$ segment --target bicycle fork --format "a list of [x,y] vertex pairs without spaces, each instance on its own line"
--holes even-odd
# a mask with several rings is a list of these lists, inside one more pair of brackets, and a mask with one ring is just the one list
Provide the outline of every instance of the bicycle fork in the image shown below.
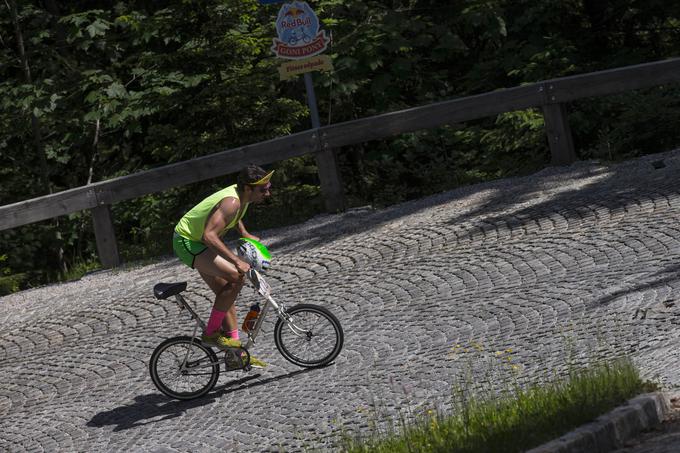
[[243,347],[246,349],[255,344],[255,340],[259,333],[262,324],[271,305],[271,307],[276,311],[277,317],[287,325],[295,335],[300,337],[309,338],[309,331],[301,328],[294,324],[283,303],[277,303],[270,294],[262,297],[266,298],[253,330],[248,332],[248,339]]

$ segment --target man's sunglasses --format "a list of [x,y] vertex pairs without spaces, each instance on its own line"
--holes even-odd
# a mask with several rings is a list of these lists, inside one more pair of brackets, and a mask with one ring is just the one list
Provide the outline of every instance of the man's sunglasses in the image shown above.
[[271,183],[268,183],[264,185],[251,185],[252,188],[257,189],[258,192],[261,193],[265,193],[270,191],[271,189]]

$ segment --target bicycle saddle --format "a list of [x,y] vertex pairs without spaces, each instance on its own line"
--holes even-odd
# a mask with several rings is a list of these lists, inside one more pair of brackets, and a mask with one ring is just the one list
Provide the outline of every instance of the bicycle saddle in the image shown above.
[[185,290],[187,286],[187,282],[179,282],[177,283],[159,283],[154,286],[154,296],[158,299],[165,299],[169,297],[180,293]]

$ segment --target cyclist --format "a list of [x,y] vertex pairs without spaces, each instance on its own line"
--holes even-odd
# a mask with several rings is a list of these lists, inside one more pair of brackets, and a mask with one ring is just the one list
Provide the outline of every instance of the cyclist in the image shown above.
[[[196,270],[215,294],[215,300],[206,329],[202,336],[202,342],[222,349],[240,346],[235,301],[244,283],[244,274],[250,270],[250,265],[239,257],[223,243],[222,238],[229,229],[236,228],[242,237],[260,240],[248,232],[242,220],[250,203],[260,203],[270,196],[271,180],[274,171],[268,172],[256,165],[249,165],[239,173],[236,184],[225,188],[209,196],[195,206],[182,217],[176,226],[173,237],[173,248],[176,254],[183,263]],[[265,363],[251,356],[251,366],[264,367]]]

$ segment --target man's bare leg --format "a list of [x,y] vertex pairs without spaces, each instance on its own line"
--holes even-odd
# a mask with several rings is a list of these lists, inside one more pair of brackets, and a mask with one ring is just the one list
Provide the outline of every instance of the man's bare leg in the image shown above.
[[[244,283],[245,276],[239,273],[231,263],[216,255],[208,249],[196,258],[194,266],[199,272],[199,273],[216,295],[213,311],[224,309],[224,314],[221,323],[226,326],[226,331],[229,332],[238,329],[236,313],[235,301]],[[254,367],[260,368],[267,367],[266,363],[250,354],[250,365]],[[232,346],[227,344],[227,347]]]
[[232,332],[238,328],[234,303],[244,283],[244,276],[238,272],[234,265],[210,250],[206,251],[197,256],[194,265],[201,276],[215,294],[215,299],[206,334],[210,335],[223,324],[227,332]]
[[230,283],[223,278],[211,276],[198,271],[202,278],[216,295],[213,308],[226,313],[223,323],[223,330],[226,332],[231,332],[236,329],[238,329],[238,325],[236,311],[236,306],[234,303],[243,285]]

